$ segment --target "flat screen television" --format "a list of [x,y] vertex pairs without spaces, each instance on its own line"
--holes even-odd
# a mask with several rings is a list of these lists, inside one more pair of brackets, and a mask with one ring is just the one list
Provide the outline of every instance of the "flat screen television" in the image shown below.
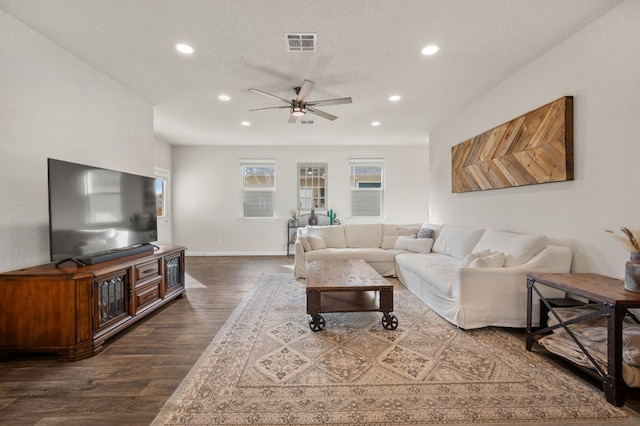
[[60,264],[70,260],[82,265],[98,263],[135,253],[154,250],[155,246],[150,243],[157,241],[157,217],[155,187],[155,178],[132,174],[53,159],[48,159],[49,216],[50,250],[51,261],[56,261]]

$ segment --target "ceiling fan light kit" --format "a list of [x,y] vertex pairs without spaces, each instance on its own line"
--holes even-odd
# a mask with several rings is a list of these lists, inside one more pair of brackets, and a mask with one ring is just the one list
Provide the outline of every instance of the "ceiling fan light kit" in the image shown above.
[[249,111],[269,109],[276,109],[289,108],[290,112],[289,123],[295,123],[297,118],[305,116],[308,112],[326,119],[333,121],[339,117],[314,108],[317,106],[323,106],[353,103],[350,97],[313,101],[306,101],[315,83],[309,80],[304,80],[302,86],[293,88],[297,96],[295,99],[290,100],[253,88],[249,90],[262,95],[279,100],[287,104],[287,106],[279,106],[253,109]]

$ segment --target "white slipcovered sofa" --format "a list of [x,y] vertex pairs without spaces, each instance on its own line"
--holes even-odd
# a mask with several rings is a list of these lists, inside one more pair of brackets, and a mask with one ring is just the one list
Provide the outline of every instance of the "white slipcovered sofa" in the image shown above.
[[398,236],[415,237],[422,224],[400,225],[394,225],[378,223],[372,224],[349,224],[329,226],[308,226],[298,229],[295,247],[295,260],[294,273],[296,277],[304,277],[306,272],[305,262],[315,260],[346,259],[363,259],[383,276],[396,276],[395,263],[395,255],[403,251],[395,248]]
[[[295,249],[295,276],[302,277],[305,273],[305,262],[309,260],[330,259],[363,258],[383,276],[396,276],[410,290],[438,314],[453,324],[465,329],[493,326],[521,328],[526,326],[526,272],[570,272],[572,253],[569,248],[547,244],[548,240],[544,235],[521,234],[491,229],[486,230],[459,226],[424,224],[420,225],[349,224],[328,227],[308,227],[299,229]],[[539,300],[534,294],[533,307],[533,324],[539,324]],[[545,287],[542,291],[546,297],[564,297],[564,292]],[[418,234],[432,238],[416,238]]]

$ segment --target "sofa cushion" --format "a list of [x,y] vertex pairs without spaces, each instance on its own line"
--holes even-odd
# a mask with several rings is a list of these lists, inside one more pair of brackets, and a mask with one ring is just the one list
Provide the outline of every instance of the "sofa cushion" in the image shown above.
[[461,260],[466,256],[473,251],[481,251],[482,249],[478,250],[474,249],[484,232],[484,230],[459,226],[444,225],[435,241],[432,251],[443,254],[449,255]]
[[345,249],[329,248],[319,250],[315,250],[305,253],[305,261],[322,260],[363,259],[368,262],[393,262],[397,253],[392,250],[383,250],[380,248]]
[[408,236],[398,236],[396,240],[396,242],[393,248],[396,250],[409,250],[409,242],[414,239]]
[[315,250],[326,249],[327,247],[325,242],[323,238],[316,236],[307,236],[308,243],[310,244],[311,250]]
[[309,238],[305,236],[302,236],[298,237],[298,239],[301,243],[305,252],[312,250],[312,248],[308,239]]
[[388,250],[389,249],[393,249],[396,243],[399,236],[393,235],[383,235],[382,245],[382,249]]
[[430,253],[434,242],[432,238],[418,238],[416,239],[410,239],[408,242],[408,250],[412,252],[421,253]]
[[307,235],[312,236],[321,237],[324,241],[327,247],[332,248],[346,248],[346,242],[344,230],[344,225],[336,225],[332,226],[307,226]]
[[419,228],[420,227],[408,226],[397,226],[395,230],[395,234],[399,236],[406,236],[414,238],[416,238]]
[[495,252],[486,256],[482,256],[475,259],[470,263],[469,267],[474,268],[501,268],[504,266],[506,258],[505,254],[500,252]]
[[396,263],[400,269],[411,272],[416,275],[421,279],[425,281],[442,295],[447,298],[453,297],[453,288],[455,281],[455,276],[460,266],[460,261],[451,256],[437,253],[426,254],[418,253],[405,253],[396,255]]
[[380,248],[382,244],[382,223],[374,223],[372,224],[348,224],[344,225],[344,230],[346,241],[346,248]]
[[504,253],[506,257],[505,267],[517,266],[525,263],[531,259],[548,245],[548,240],[544,235],[525,234],[521,234],[505,231],[498,231],[494,229],[487,229],[472,251],[479,251],[487,249]]

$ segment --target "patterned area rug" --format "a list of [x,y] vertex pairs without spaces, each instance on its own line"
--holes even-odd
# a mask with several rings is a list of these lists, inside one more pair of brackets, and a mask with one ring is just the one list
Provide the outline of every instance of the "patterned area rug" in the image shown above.
[[562,370],[544,356],[526,351],[522,341],[500,329],[460,330],[443,320],[399,283],[394,290],[394,308],[400,324],[394,332],[383,329],[380,312],[324,314],[327,329],[313,333],[307,325],[305,284],[286,273],[262,276],[158,415],[153,424],[358,424],[527,424],[531,423],[584,424],[627,424],[638,420],[631,412],[608,404],[599,390]]

